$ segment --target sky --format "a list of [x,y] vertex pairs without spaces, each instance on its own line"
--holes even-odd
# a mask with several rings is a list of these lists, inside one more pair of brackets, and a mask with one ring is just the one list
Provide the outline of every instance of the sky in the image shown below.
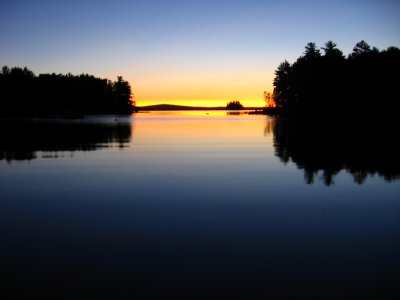
[[400,47],[400,1],[394,0],[355,1],[349,0],[322,1],[264,0],[146,0],[142,1],[36,0],[0,0],[0,65],[27,67],[36,74],[47,73],[86,73],[113,80],[120,76],[129,81],[138,106],[164,103],[203,106],[225,106],[228,101],[237,100],[246,106],[263,106],[263,91],[273,91],[274,70],[285,59],[292,63],[302,54],[307,43],[314,42],[321,48],[328,40],[334,40],[345,54],[349,54],[356,43],[362,40],[382,50],[390,46]]

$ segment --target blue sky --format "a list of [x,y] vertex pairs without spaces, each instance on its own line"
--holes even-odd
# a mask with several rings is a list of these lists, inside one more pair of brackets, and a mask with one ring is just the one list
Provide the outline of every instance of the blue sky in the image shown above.
[[37,74],[49,72],[78,74],[87,73],[112,79],[119,75],[130,81],[139,104],[162,103],[183,103],[224,105],[227,101],[235,99],[242,101],[245,105],[262,104],[262,94],[264,90],[271,90],[274,71],[280,62],[286,59],[292,62],[302,53],[306,44],[311,41],[322,47],[327,40],[334,40],[346,54],[350,53],[355,43],[363,39],[373,46],[383,49],[389,46],[400,46],[400,1],[288,1],[233,0],[171,1],[150,0],[144,1],[40,1],[1,0],[0,5],[0,65],[17,66],[26,66]]

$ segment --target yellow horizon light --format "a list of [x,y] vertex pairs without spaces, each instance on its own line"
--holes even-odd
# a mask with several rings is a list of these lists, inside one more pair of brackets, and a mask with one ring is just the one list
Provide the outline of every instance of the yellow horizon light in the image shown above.
[[143,106],[161,104],[208,107],[224,107],[229,102],[234,100],[238,101],[245,107],[265,107],[264,94],[264,90],[271,90],[273,84],[268,84],[272,79],[266,70],[244,70],[236,69],[234,70],[218,70],[211,72],[188,70],[183,71],[167,70],[155,72],[154,75],[148,74],[133,78],[132,85],[135,96],[135,100],[138,106]]
[[151,99],[147,100],[148,99],[135,99],[137,106],[141,106],[160,105],[164,104],[169,105],[192,106],[195,107],[225,107],[228,102],[235,100],[240,101],[244,107],[264,107],[266,103],[262,100],[244,100],[236,99],[222,100],[218,99],[208,100],[197,100],[199,99],[192,100],[170,99],[155,100]]

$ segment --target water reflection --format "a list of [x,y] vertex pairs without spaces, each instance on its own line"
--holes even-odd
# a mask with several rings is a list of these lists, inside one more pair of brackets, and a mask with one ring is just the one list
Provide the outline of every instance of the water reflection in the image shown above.
[[399,157],[400,149],[399,145],[395,140],[394,130],[387,124],[376,124],[372,122],[350,126],[339,121],[335,123],[326,123],[320,122],[278,119],[268,119],[265,128],[265,133],[273,131],[275,152],[276,156],[285,164],[292,160],[298,168],[304,170],[304,176],[306,184],[312,184],[317,176],[322,173],[320,179],[327,185],[332,185],[335,177],[341,170],[345,170],[352,175],[355,182],[359,184],[364,183],[367,177],[377,174],[387,181],[392,181],[400,178],[400,162]]
[[[0,250],[3,293],[15,295],[14,299],[24,299],[36,294],[41,298],[90,299],[296,299],[343,299],[343,295],[360,295],[359,299],[371,298],[382,299],[398,287],[400,221],[399,182],[387,184],[381,180],[370,180],[361,186],[346,182],[328,188],[320,185],[306,186],[294,165],[285,167],[283,163],[292,160],[304,169],[324,171],[331,163],[336,171],[352,166],[359,171],[375,161],[364,160],[376,151],[387,152],[386,159],[396,165],[395,148],[386,149],[385,138],[376,138],[376,132],[364,129],[365,136],[353,138],[361,141],[369,136],[370,143],[377,142],[360,156],[361,143],[355,148],[350,133],[337,124],[327,129],[261,116],[205,115],[174,115],[170,113],[139,114],[125,120],[113,117],[60,121],[0,122],[2,158],[8,160],[38,155],[38,159],[31,163],[9,164],[0,160]],[[44,155],[68,155],[76,150],[89,151],[75,155],[75,159],[39,159]],[[117,147],[100,151],[90,151],[106,147]],[[135,123],[134,142],[130,143]],[[352,161],[359,156],[359,165]]]
[[[320,178],[326,185],[332,185],[337,174],[344,170],[351,174],[358,185],[364,183],[367,177],[377,174],[387,181],[400,179],[400,148],[393,138],[396,136],[390,126],[375,123],[371,121],[351,127],[342,122],[330,123],[282,119],[268,116],[265,121],[264,136],[272,139],[276,157],[285,165],[291,160],[300,169],[304,171],[305,182],[310,185]],[[99,149],[117,147],[122,149],[129,146],[133,132],[133,117],[88,117],[80,120],[0,120],[0,132],[2,139],[0,145],[0,160],[12,161],[17,160],[31,160],[37,158],[56,158],[74,155],[74,151],[91,151]],[[136,116],[141,125],[138,137],[160,142],[159,147],[165,147],[171,143],[174,150],[176,145],[185,144],[186,153],[191,157],[197,155],[199,149],[203,149],[200,153],[212,157],[218,143],[226,140],[227,146],[221,156],[229,159],[233,150],[240,143],[243,154],[251,152],[252,146],[258,138],[255,134],[259,132],[256,126],[260,120],[249,116],[237,116],[225,111],[203,112],[177,112],[158,113],[146,116]],[[247,121],[237,123],[238,119]],[[147,147],[145,142],[139,145]],[[204,147],[210,151],[204,153]],[[241,160],[246,163],[246,156]],[[147,155],[141,158],[147,160]],[[153,151],[149,148],[146,153]]]
[[9,161],[18,160],[31,160],[37,158],[39,152],[43,152],[40,158],[53,158],[64,157],[66,152],[73,156],[73,151],[91,151],[103,148],[117,147],[122,148],[128,147],[131,139],[133,126],[129,118],[110,117],[106,118],[97,117],[90,117],[79,120],[65,120],[61,119],[47,120],[0,120],[0,133],[2,140],[0,146],[0,160],[5,160]]
[[272,117],[267,117],[265,124],[264,131],[264,136],[268,136],[272,133],[276,123],[276,119]]

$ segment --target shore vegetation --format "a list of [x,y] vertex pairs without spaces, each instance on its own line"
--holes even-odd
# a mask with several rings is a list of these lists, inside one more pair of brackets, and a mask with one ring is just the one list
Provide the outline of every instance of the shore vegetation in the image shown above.
[[118,76],[116,81],[96,77],[87,74],[73,75],[69,73],[65,75],[61,74],[45,74],[35,75],[32,71],[27,68],[13,67],[4,66],[0,71],[0,116],[52,116],[56,115],[67,116],[91,114],[131,114],[135,109],[132,93],[132,89],[128,81],[124,80],[122,76]]

